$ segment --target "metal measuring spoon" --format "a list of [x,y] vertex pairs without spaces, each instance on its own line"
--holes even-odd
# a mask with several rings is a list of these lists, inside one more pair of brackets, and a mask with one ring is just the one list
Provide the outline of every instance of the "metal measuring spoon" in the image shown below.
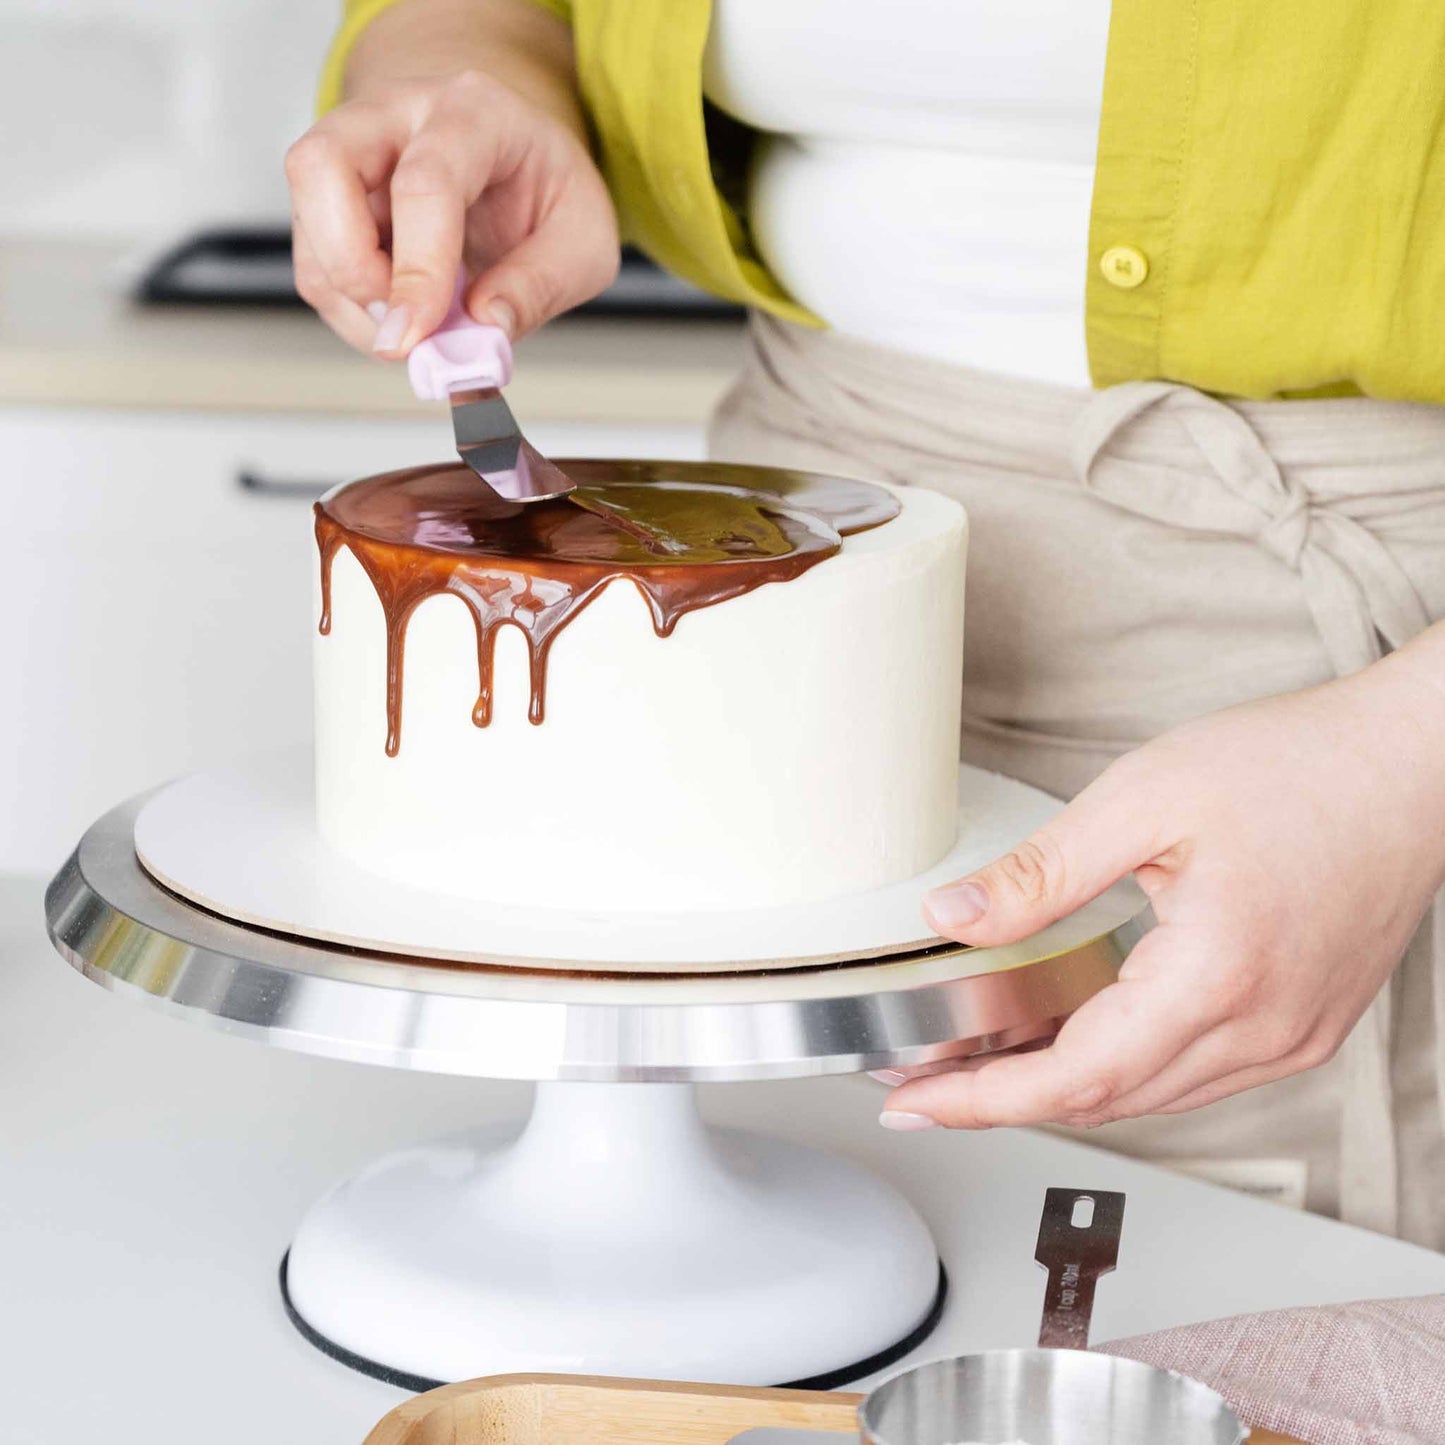
[[[935,1362],[898,1373],[864,1397],[857,1413],[865,1445],[1112,1445],[1242,1445],[1248,1434],[1238,1417],[1218,1393],[1188,1377],[1131,1360],[1086,1352],[1096,1281],[1116,1267],[1124,1212],[1124,1195],[1108,1191],[1048,1189],[1034,1257],[1049,1271],[1038,1349],[995,1350]],[[734,1436],[728,1445],[838,1445],[854,1437],[816,1431],[757,1429]]]

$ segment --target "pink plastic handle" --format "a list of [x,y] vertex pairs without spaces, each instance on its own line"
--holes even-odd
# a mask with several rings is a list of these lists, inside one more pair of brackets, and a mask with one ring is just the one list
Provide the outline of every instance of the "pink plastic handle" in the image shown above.
[[451,306],[439,329],[415,346],[408,357],[408,376],[419,400],[446,401],[452,391],[466,389],[507,386],[512,374],[512,348],[506,333],[494,325],[480,323],[471,318],[462,304],[465,278],[460,276]]

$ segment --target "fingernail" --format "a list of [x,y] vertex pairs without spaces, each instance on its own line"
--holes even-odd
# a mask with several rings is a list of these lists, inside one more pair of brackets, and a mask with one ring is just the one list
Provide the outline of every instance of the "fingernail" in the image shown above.
[[967,927],[980,919],[988,909],[988,895],[980,885],[969,881],[932,890],[925,896],[924,906],[931,921],[943,930]]
[[869,1072],[869,1077],[880,1083],[893,1087],[897,1087],[906,1081],[908,1076],[902,1070],[890,1069],[883,1069]]
[[373,351],[384,352],[396,350],[400,345],[406,334],[411,321],[409,308],[403,304],[387,309],[378,327],[373,343]]
[[504,299],[494,298],[487,302],[483,308],[485,315],[482,319],[488,320],[505,332],[509,340],[514,340],[517,324],[517,316],[514,307]]
[[935,1127],[937,1121],[928,1116],[904,1111],[884,1110],[879,1117],[879,1122],[884,1128],[899,1132],[917,1132]]
[[387,308],[385,301],[375,300],[368,303],[365,309],[372,320],[379,325],[385,319]]

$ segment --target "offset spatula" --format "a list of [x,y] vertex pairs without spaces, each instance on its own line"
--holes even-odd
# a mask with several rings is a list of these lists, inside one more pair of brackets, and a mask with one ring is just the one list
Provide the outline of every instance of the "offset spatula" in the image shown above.
[[408,359],[408,372],[415,394],[422,399],[450,401],[457,454],[486,486],[506,502],[527,504],[562,496],[574,489],[575,483],[527,442],[500,389],[511,380],[512,354],[509,340],[501,328],[476,322],[464,309],[460,280],[451,308],[438,330],[414,347]]

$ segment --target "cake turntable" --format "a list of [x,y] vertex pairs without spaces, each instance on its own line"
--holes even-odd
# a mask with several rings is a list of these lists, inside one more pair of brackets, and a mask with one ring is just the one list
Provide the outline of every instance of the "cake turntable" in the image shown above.
[[525,1127],[428,1143],[373,1161],[309,1209],[281,1269],[287,1311],[309,1341],[350,1366],[414,1389],[483,1374],[536,1371],[830,1386],[877,1370],[918,1344],[939,1316],[946,1280],[926,1225],[898,1190],[842,1158],[703,1124],[692,1089],[696,1082],[796,1078],[960,1057],[1037,1041],[1114,978],[1147,913],[1144,895],[1129,881],[1022,944],[970,950],[927,933],[919,909],[927,888],[976,869],[1025,838],[1061,806],[1032,787],[956,764],[967,517],[940,494],[773,469],[689,463],[564,461],[576,492],[546,503],[502,503],[462,466],[421,467],[336,488],[314,510],[319,565],[315,751],[183,779],[111,811],[90,828],[46,894],[50,937],[72,965],[123,996],[269,1045],[395,1068],[538,1082]]
[[[1024,943],[985,950],[911,940],[844,960],[748,960],[739,971],[619,973],[616,966],[462,966],[312,939],[229,919],[159,884],[138,861],[135,838],[147,797],[122,804],[92,826],[47,891],[47,921],[54,945],[81,972],[119,994],[197,1023],[279,1047],[390,1067],[539,1082],[525,1129],[438,1141],[376,1160],[315,1205],[301,1224],[282,1272],[289,1312],[308,1340],[350,1366],[413,1389],[472,1376],[524,1370],[833,1385],[870,1373],[907,1353],[929,1330],[942,1304],[940,1264],[926,1226],[894,1188],[845,1160],[703,1125],[693,1098],[694,1082],[796,1078],[910,1064],[1009,1047],[1041,1038],[1112,978],[1146,922],[1144,895],[1127,883]],[[993,847],[1003,797],[1028,827],[1053,802],[1025,786],[965,768],[961,778],[995,798],[985,844]]]

